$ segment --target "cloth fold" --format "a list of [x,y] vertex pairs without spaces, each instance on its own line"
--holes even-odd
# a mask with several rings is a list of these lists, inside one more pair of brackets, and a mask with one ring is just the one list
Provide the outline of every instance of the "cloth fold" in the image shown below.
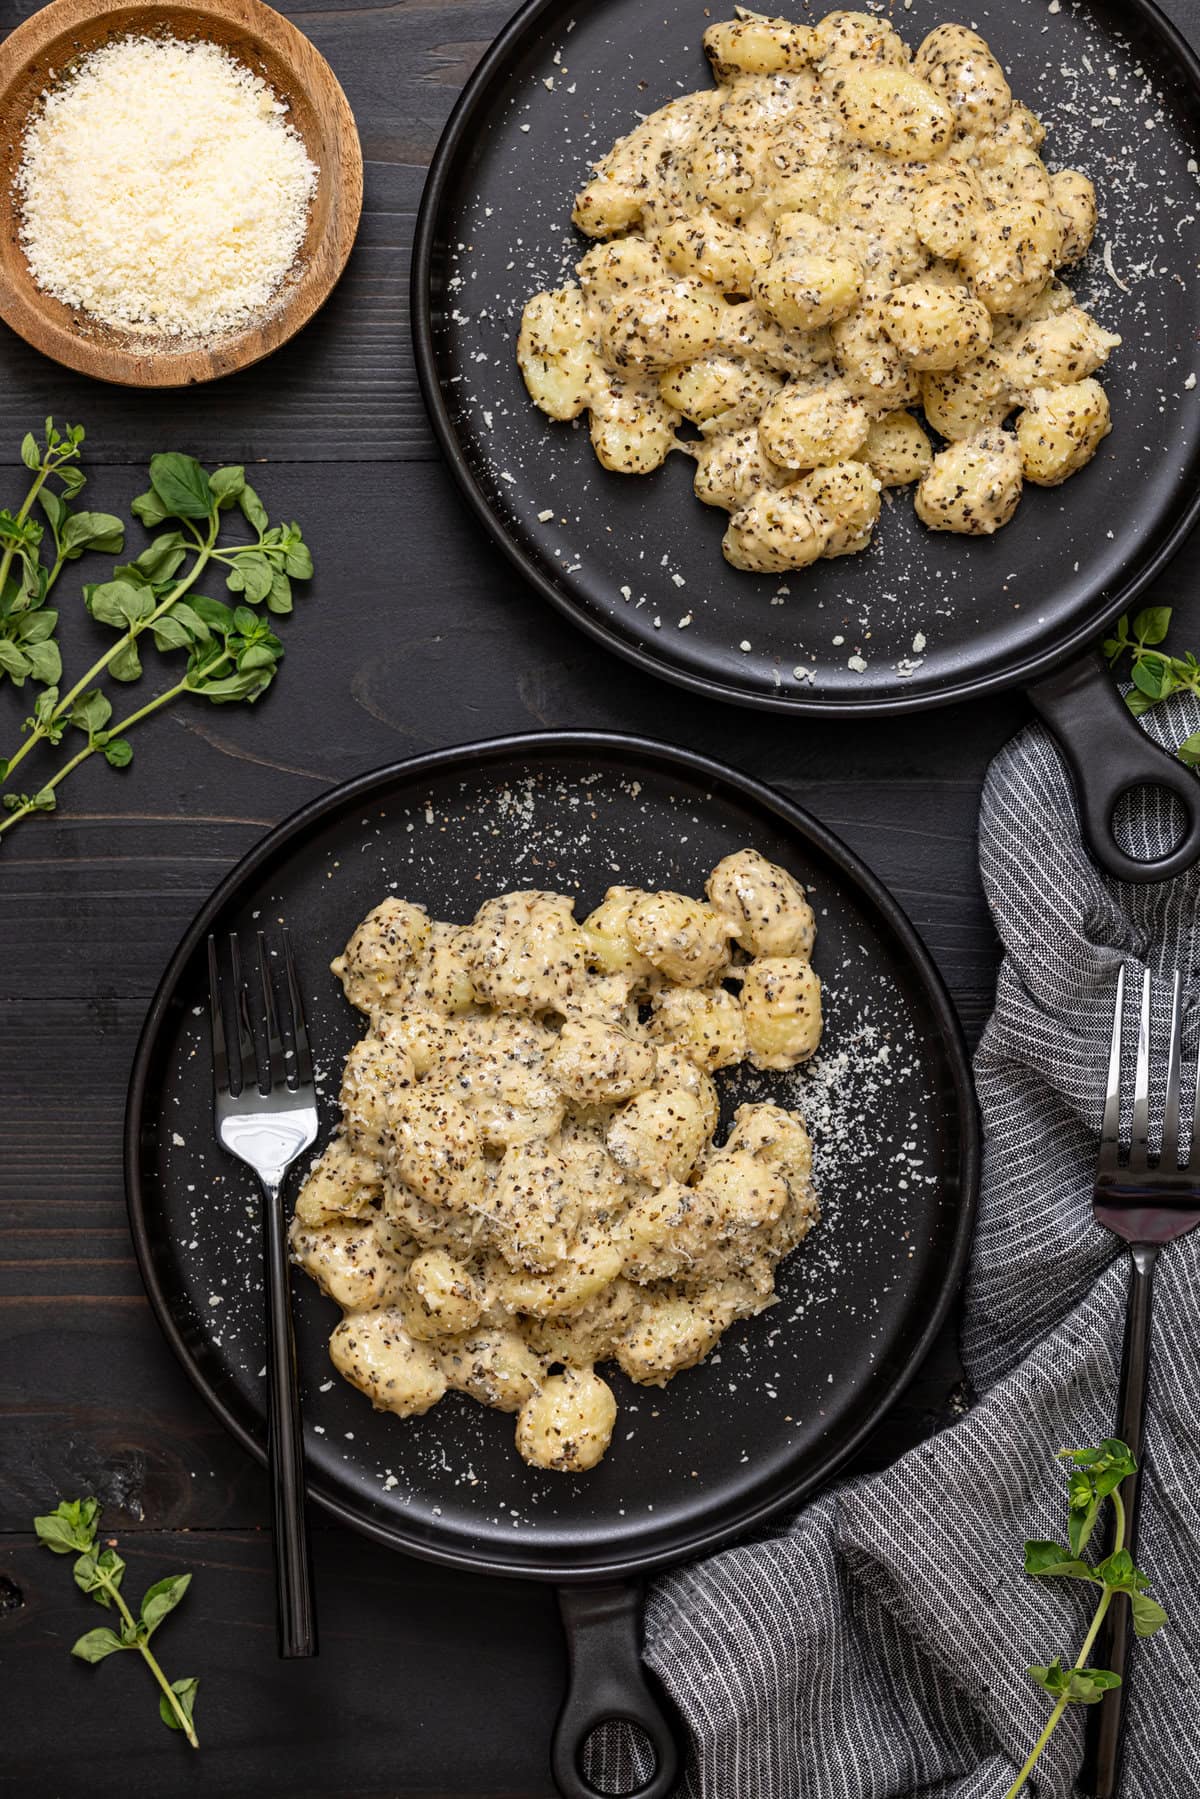
[[[1200,1040],[1200,869],[1158,886],[1121,886],[1102,877],[1082,850],[1070,780],[1050,736],[1033,724],[996,756],[985,783],[980,824],[980,873],[1004,948],[996,1005],[974,1063],[986,1143],[981,1211],[963,1307],[962,1352],[977,1402],[963,1419],[883,1472],[837,1486],[768,1534],[660,1579],[648,1598],[645,1655],[685,1719],[691,1743],[681,1794],[705,1799],[1002,1799],[1049,1713],[1026,1665],[1077,1651],[1090,1611],[1085,1590],[1069,1583],[1032,1581],[1021,1570],[1024,1538],[1063,1537],[1066,1483],[1054,1452],[1114,1433],[1127,1275],[1125,1250],[1092,1222],[1090,1205],[1117,966],[1151,967],[1155,1029],[1166,1031],[1173,969],[1185,975],[1185,1055],[1194,1065]],[[1174,1622],[1135,1650],[1123,1785],[1124,1799],[1189,1799],[1200,1790],[1200,1426],[1200,1231],[1165,1252],[1158,1276],[1139,1560]],[[1073,1707],[1051,1741],[1031,1790],[1037,1799],[1070,1799],[1083,1745],[1083,1711]],[[1175,835],[1171,803],[1155,790],[1123,802],[1122,839],[1139,856],[1165,853]],[[1153,710],[1142,723],[1160,743],[1175,745],[1200,727],[1200,704],[1185,694]]]

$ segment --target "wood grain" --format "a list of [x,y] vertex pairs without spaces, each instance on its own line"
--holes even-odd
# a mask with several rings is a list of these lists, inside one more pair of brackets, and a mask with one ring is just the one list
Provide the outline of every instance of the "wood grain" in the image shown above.
[[[345,95],[328,63],[299,30],[260,0],[173,0],[163,6],[135,0],[55,0],[20,24],[0,47],[0,116],[12,124],[0,141],[0,316],[36,350],[92,378],[137,388],[173,388],[205,382],[250,367],[292,338],[325,302],[345,267],[361,215],[363,186],[362,156],[354,120]],[[295,271],[286,281],[279,300],[260,323],[202,346],[180,349],[93,320],[42,291],[34,282],[19,240],[19,204],[12,182],[21,157],[21,123],[35,112],[41,95],[80,57],[123,35],[165,31],[178,39],[215,42],[268,83],[289,108],[289,121],[301,135],[320,173]]]

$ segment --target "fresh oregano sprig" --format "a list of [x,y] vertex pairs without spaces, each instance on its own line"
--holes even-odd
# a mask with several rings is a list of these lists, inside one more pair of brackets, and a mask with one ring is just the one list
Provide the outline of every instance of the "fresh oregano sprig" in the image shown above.
[[[1126,1444],[1111,1438],[1093,1448],[1060,1450],[1059,1456],[1070,1464],[1068,1496],[1068,1547],[1052,1541],[1026,1541],[1025,1571],[1036,1578],[1063,1578],[1087,1583],[1099,1589],[1100,1597],[1075,1663],[1069,1669],[1058,1656],[1049,1665],[1029,1667],[1030,1677],[1055,1700],[1049,1719],[1005,1798],[1012,1799],[1021,1792],[1068,1706],[1073,1703],[1088,1705],[1099,1702],[1107,1691],[1121,1684],[1119,1675],[1109,1670],[1090,1667],[1086,1663],[1111,1604],[1123,1598],[1131,1605],[1134,1631],[1140,1638],[1152,1635],[1168,1621],[1164,1608],[1147,1594],[1148,1579],[1135,1565],[1125,1545],[1127,1518],[1120,1485],[1136,1472],[1136,1463]],[[1095,1565],[1082,1559],[1107,1500],[1114,1512],[1113,1550]]]
[[174,1575],[155,1583],[144,1593],[136,1619],[120,1590],[127,1565],[112,1546],[95,1553],[101,1507],[95,1498],[60,1502],[53,1512],[33,1519],[37,1538],[56,1555],[75,1554],[74,1582],[98,1604],[119,1614],[120,1628],[98,1627],[85,1633],[74,1644],[70,1653],[87,1663],[97,1663],[112,1654],[137,1649],[160,1687],[159,1715],[169,1728],[182,1731],[193,1748],[200,1747],[194,1721],[198,1679],[190,1677],[170,1683],[149,1646],[155,1631],[185,1596],[191,1581],[191,1574]]
[[[61,656],[54,637],[59,615],[46,604],[64,566],[90,549],[118,552],[123,548],[123,522],[111,514],[72,511],[69,503],[87,483],[78,462],[85,433],[81,426],[67,425],[62,434],[47,417],[42,441],[28,432],[21,445],[21,459],[34,478],[16,512],[0,509],[0,680],[6,675],[19,688],[27,678],[53,685],[61,676]],[[36,504],[50,528],[51,560],[43,561],[44,525],[33,513]]]
[[[4,794],[0,835],[34,812],[55,810],[59,785],[82,763],[98,752],[114,767],[128,766],[133,754],[127,733],[178,697],[194,696],[217,704],[256,700],[273,679],[284,650],[280,641],[250,608],[264,603],[277,616],[292,611],[292,581],[312,576],[312,560],[298,524],[271,525],[262,502],[238,465],[206,472],[193,457],[168,452],[151,458],[151,488],[132,503],[132,510],[150,530],[176,520],[173,528],[158,533],[133,561],[115,568],[111,580],[85,585],[84,600],[92,618],[117,630],[116,640],[66,692],[55,682],[41,692],[24,724],[24,739],[7,762],[0,762],[0,783],[7,783],[21,763],[41,744],[57,746],[70,729],[80,730],[85,743],[33,792]],[[185,675],[115,722],[113,699],[95,684],[102,676],[121,683],[140,679],[146,634],[160,652],[186,651]],[[198,595],[194,588],[205,570],[222,572],[227,590],[241,602],[236,607]],[[223,516],[236,506],[255,536],[248,542],[222,542]]]
[[[1114,635],[1103,643],[1102,650],[1111,667],[1117,669],[1127,655],[1130,659],[1129,666],[1132,685],[1124,698],[1134,716],[1139,716],[1174,693],[1187,690],[1200,697],[1200,662],[1190,651],[1182,657],[1173,656],[1160,648],[1169,631],[1173,608],[1164,606],[1145,608],[1130,621],[1128,615],[1121,616]],[[1200,767],[1200,732],[1189,737],[1175,752],[1188,766]]]

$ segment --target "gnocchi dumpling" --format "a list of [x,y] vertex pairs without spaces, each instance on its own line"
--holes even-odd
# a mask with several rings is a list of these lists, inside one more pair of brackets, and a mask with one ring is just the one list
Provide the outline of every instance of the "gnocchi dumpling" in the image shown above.
[[917,488],[916,514],[931,530],[973,535],[990,535],[1007,523],[1017,508],[1022,488],[1022,456],[1015,437],[1003,430],[991,426],[939,452]]
[[587,408],[597,373],[596,358],[589,335],[582,293],[578,288],[570,287],[532,296],[524,310],[517,352],[520,369],[534,401],[551,419],[568,420],[578,417]]
[[348,1001],[359,1010],[369,1014],[386,1009],[401,988],[406,970],[425,948],[432,927],[424,908],[396,899],[388,899],[375,907],[355,930],[341,955],[331,963],[332,972],[341,979]]
[[567,1369],[546,1379],[539,1390],[522,1405],[516,1425],[516,1444],[521,1455],[530,1465],[566,1472],[584,1472],[594,1467],[604,1454],[611,1440],[617,1412],[615,1397],[607,1383],[592,1370]]
[[721,987],[699,989],[668,987],[654,996],[648,1028],[655,1039],[672,1046],[698,1066],[709,1071],[733,1065],[745,1059],[747,1048],[746,1032],[739,1001],[735,995]]
[[820,982],[806,957],[758,957],[742,971],[741,1001],[751,1059],[756,1066],[767,1069],[793,1067],[811,1057],[819,1044],[822,1020]]
[[752,849],[742,849],[720,860],[708,878],[705,889],[714,908],[725,919],[736,942],[752,956],[811,956],[815,938],[815,918],[804,888],[789,872]]
[[448,1384],[433,1348],[412,1338],[405,1327],[403,1311],[388,1307],[352,1314],[341,1321],[332,1333],[329,1348],[332,1362],[345,1379],[365,1393],[376,1409],[394,1412],[403,1418],[425,1413],[443,1397]]
[[928,436],[917,418],[907,410],[896,410],[873,420],[862,454],[863,459],[884,488],[905,486],[921,479],[931,465],[933,450]]
[[733,515],[722,542],[725,559],[736,568],[759,573],[782,573],[808,566],[824,555],[830,534],[827,521],[805,482],[792,483],[775,491],[766,488],[758,490]]
[[1025,478],[1040,486],[1057,486],[1081,469],[1093,458],[1099,445],[1112,428],[1109,404],[1105,390],[1091,377],[1066,385],[1034,390],[1028,406],[1017,418],[1016,441]]
[[681,893],[660,891],[641,895],[632,903],[625,926],[634,948],[665,978],[683,987],[699,987],[711,983],[729,963],[729,931],[720,914],[712,906]]
[[816,385],[789,384],[765,408],[759,426],[762,446],[772,461],[787,470],[804,471],[854,456],[864,446],[870,426],[870,415],[865,405],[854,397],[842,379],[835,378]]

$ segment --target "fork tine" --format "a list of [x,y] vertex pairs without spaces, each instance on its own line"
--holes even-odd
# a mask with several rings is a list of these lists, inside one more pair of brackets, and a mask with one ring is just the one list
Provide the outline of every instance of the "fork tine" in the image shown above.
[[242,975],[239,939],[236,933],[230,933],[230,948],[241,1054],[241,1082],[238,1094],[246,1091],[252,1084],[263,1090],[259,1075],[257,1052],[249,1013],[247,992]]
[[313,1071],[304,1011],[295,964],[290,933],[286,925],[282,932],[291,1026],[294,1040],[296,1080],[299,1086],[311,1085],[313,1081]]
[[1149,1061],[1151,978],[1150,969],[1145,968],[1143,975],[1136,1058],[1134,1100],[1131,1131],[1129,1166],[1132,1171],[1145,1171],[1148,1165]]
[[210,932],[207,944],[210,1010],[213,1056],[214,1097],[218,1098],[229,1089],[229,1072],[223,1013],[221,989],[215,938]]
[[1121,1055],[1125,985],[1125,964],[1118,969],[1107,1083],[1097,1172],[1102,1175],[1112,1174],[1117,1170],[1119,1158]]
[[1168,1068],[1159,1167],[1173,1171],[1178,1168],[1179,1160],[1180,1088],[1181,1084],[1181,1029],[1182,1011],[1180,970],[1174,972]]
[[260,930],[257,934],[257,955],[262,997],[263,1011],[266,1019],[268,1038],[268,1087],[284,1085],[287,1074],[287,1067],[281,1038],[269,963],[265,934]]

